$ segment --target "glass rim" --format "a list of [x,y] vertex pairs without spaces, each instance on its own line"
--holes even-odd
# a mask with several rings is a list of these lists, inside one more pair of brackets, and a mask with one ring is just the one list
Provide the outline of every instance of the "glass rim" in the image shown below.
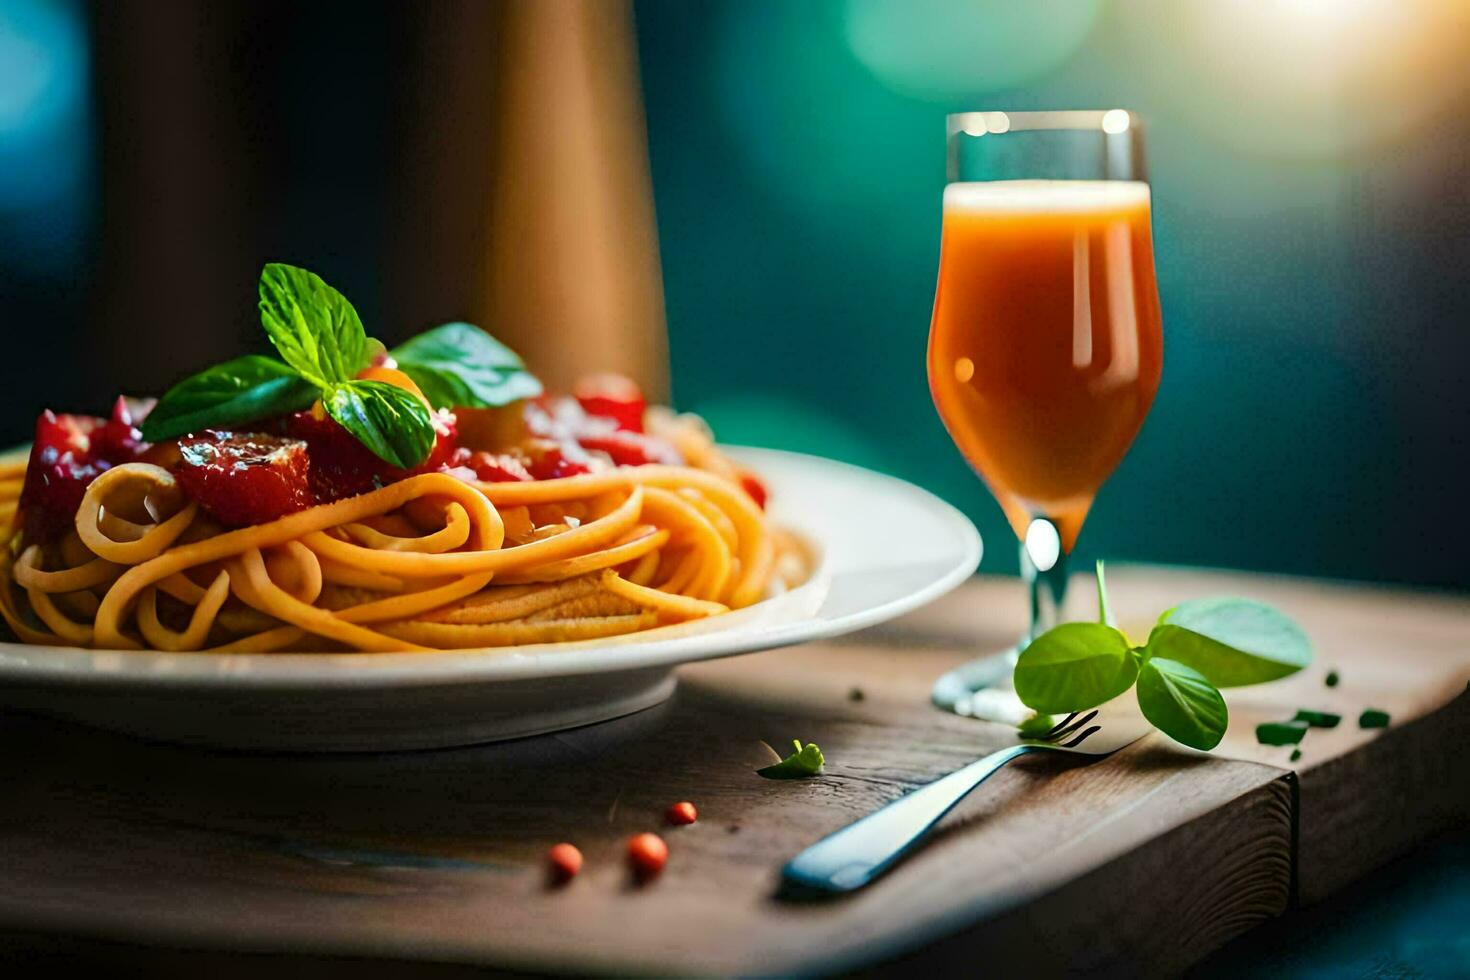
[[990,110],[957,112],[946,115],[948,135],[952,137],[962,134],[973,137],[1019,132],[1051,130],[1090,131],[1108,135],[1119,135],[1140,129],[1143,121],[1136,113],[1125,109],[1108,109],[1015,111]]

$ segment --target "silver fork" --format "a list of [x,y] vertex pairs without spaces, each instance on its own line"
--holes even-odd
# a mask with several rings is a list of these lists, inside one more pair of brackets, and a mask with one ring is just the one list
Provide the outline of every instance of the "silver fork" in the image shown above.
[[1016,758],[1034,752],[1046,751],[1105,757],[1136,741],[1152,729],[1140,719],[1098,719],[1098,709],[1084,713],[1074,712],[1042,736],[1006,747],[922,787],[817,842],[793,858],[782,871],[783,881],[795,888],[837,893],[858,889],[881,875],[912,849],[956,805],[987,778]]

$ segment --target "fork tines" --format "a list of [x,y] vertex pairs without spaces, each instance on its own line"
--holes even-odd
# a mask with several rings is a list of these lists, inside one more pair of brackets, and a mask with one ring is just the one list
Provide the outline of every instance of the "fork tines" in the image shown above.
[[[1050,730],[1037,739],[1052,742],[1059,742],[1081,729],[1094,719],[1099,713],[1094,709],[1079,718],[1079,712],[1073,712]],[[1101,726],[1096,726],[1091,730],[1085,732],[1067,747],[1075,745],[1096,731]]]

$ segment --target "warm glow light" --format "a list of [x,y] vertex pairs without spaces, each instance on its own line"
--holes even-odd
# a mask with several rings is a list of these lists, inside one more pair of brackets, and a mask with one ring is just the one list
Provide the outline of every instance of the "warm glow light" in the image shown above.
[[[1158,54],[1142,68],[1140,81],[1159,96],[1153,114],[1197,127],[1206,138],[1275,157],[1337,157],[1355,146],[1397,138],[1428,122],[1470,91],[1470,72],[1462,41],[1470,27],[1470,3],[1458,0],[1212,0],[1208,3],[1179,5],[1166,28],[1139,18],[1120,18],[1121,29],[1132,37],[1139,53]],[[1180,77],[1192,78],[1193,84],[1172,84]]]
[[1130,114],[1126,110],[1114,109],[1106,112],[1102,117],[1101,124],[1103,131],[1108,134],[1121,134],[1129,129],[1131,122]]
[[975,366],[972,360],[966,357],[959,357],[954,364],[954,375],[957,381],[961,383],[968,383],[973,377],[975,370]]

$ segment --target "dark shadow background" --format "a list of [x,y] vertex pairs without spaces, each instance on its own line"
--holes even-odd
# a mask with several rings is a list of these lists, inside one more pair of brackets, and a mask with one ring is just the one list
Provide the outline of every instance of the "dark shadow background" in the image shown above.
[[[1470,588],[1461,506],[1470,410],[1470,195],[1470,8],[1450,0],[1279,4],[832,0],[796,3],[635,1],[677,405],[706,414],[724,438],[834,455],[912,479],[968,510],[988,540],[987,571],[1015,570],[1007,525],[946,438],[927,399],[923,353],[937,260],[945,112],[963,108],[1130,107],[1147,120],[1167,361],[1155,409],[1132,453],[1103,491],[1079,546],[1083,557],[1110,556]],[[0,0],[0,327],[10,353],[0,391],[0,437],[22,441],[41,407],[100,411],[117,391],[155,391],[207,362],[258,348],[252,292],[261,262],[277,258],[310,266],[349,294],[372,332],[390,341],[462,313],[486,244],[443,200],[482,210],[499,3],[255,2]]]

